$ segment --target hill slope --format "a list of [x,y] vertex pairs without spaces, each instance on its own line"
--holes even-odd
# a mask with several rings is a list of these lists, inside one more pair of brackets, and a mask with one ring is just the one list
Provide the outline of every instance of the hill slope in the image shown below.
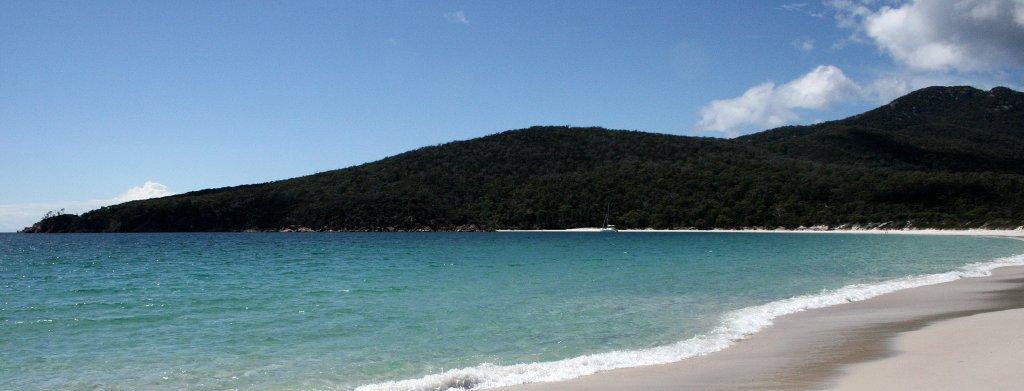
[[967,87],[932,87],[909,94],[873,111],[845,119],[809,126],[779,128],[732,140],[700,138],[594,128],[536,127],[415,150],[367,164],[277,182],[207,190],[101,208],[78,216],[59,216],[42,220],[26,232],[100,232],[273,230],[304,226],[316,230],[448,230],[563,228],[600,225],[607,209],[614,224],[634,228],[730,228],[888,223],[895,226],[936,227],[1018,227],[1024,220],[1024,117],[1024,94],[1004,88],[983,91]]
[[811,126],[784,127],[746,136],[740,139],[764,147],[779,154],[822,162],[852,164],[909,169],[967,171],[992,171],[1024,173],[1024,94],[1002,87],[984,91],[968,87],[929,87],[909,94],[879,108],[842,120]]

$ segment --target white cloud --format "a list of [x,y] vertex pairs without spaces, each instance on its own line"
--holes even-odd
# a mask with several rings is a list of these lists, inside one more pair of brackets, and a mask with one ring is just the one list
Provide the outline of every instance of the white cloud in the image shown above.
[[[839,102],[887,102],[912,90],[932,85],[973,85],[982,87],[1011,83],[1010,77],[1024,66],[1024,0],[825,0],[835,12],[836,25],[853,33],[832,45],[835,50],[851,43],[871,44],[894,60],[895,67],[888,70],[886,76],[857,83],[847,77],[836,66],[820,66],[808,73],[781,85],[769,82],[753,86],[741,95],[730,99],[715,100],[699,109],[699,119],[694,127],[701,131],[720,132],[730,136],[738,135],[741,130],[773,127],[797,122],[806,111],[824,109]],[[813,51],[816,43],[808,38],[791,42],[795,49]],[[802,11],[809,9],[806,3],[794,3],[780,6],[785,11]]]
[[465,24],[469,24],[469,21],[463,10],[457,10],[459,11],[449,12],[443,15],[446,20],[456,23]]
[[141,186],[134,187],[113,199],[118,203],[153,198],[168,196],[174,194],[165,185],[151,181],[147,181]]
[[47,203],[29,203],[0,205],[0,232],[6,232],[15,231],[26,227],[38,221],[47,212],[63,209],[68,213],[81,213],[101,207],[132,201],[174,195],[167,187],[159,183],[147,180],[143,185],[131,188],[125,192],[109,199],[101,199]]
[[[800,117],[794,110],[801,109],[823,109],[837,102],[852,99],[864,99],[867,94],[865,89],[850,79],[836,66],[825,65],[817,67],[806,74],[784,84],[776,86],[773,82],[768,82],[752,87],[739,97],[713,101],[699,110],[700,119],[696,125],[697,130],[723,132],[731,136],[738,135],[740,129],[753,126],[766,127],[773,127],[791,123]],[[892,86],[878,86],[879,89]]]
[[924,73],[907,70],[896,72],[859,83],[849,78],[837,66],[819,66],[795,79],[780,85],[770,82],[755,85],[736,98],[715,100],[699,109],[699,119],[695,126],[698,131],[722,133],[727,136],[737,136],[748,130],[760,130],[789,124],[822,122],[820,120],[804,121],[800,114],[812,115],[810,111],[826,109],[835,104],[854,103],[884,104],[917,89],[938,85],[971,85],[983,90],[1002,85],[1017,89],[1023,88],[996,77],[989,77],[985,75],[928,72]]
[[855,30],[852,39],[870,41],[901,64],[918,71],[956,71],[963,72],[990,71],[1024,66],[1024,0],[914,0],[895,6],[882,6],[875,10],[870,9],[870,2],[856,2],[849,0],[834,0],[829,3],[837,10],[836,19],[839,26]]
[[815,44],[815,40],[808,38],[803,38],[790,42],[792,46],[804,52],[810,52],[814,50]]
[[[871,102],[880,103],[888,102],[909,92],[912,90],[911,84],[903,78],[895,77],[884,77],[875,80],[861,88],[860,95],[863,100]],[[927,84],[914,84],[913,89],[924,87]]]

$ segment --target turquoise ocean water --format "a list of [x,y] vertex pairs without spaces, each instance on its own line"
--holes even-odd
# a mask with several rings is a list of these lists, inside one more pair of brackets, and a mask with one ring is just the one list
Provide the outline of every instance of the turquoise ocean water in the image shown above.
[[260,233],[204,234],[130,234],[0,235],[0,389],[356,389],[397,389],[472,388],[574,377],[602,369],[672,361],[724,347],[781,314],[863,298],[901,288],[981,274],[995,263],[962,267],[976,262],[1024,263],[1024,241],[998,238],[837,234],[589,233]]

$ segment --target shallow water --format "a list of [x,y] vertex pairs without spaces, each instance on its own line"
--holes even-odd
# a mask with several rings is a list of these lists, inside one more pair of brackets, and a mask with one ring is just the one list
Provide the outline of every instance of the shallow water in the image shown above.
[[596,353],[630,351],[613,359],[642,362],[645,354],[715,330],[740,309],[853,284],[876,283],[904,276],[948,272],[966,264],[1024,253],[1024,241],[994,238],[884,235],[664,233],[336,233],[298,234],[255,233],[133,234],[0,235],[0,389],[77,389],[96,388],[157,389],[345,389],[392,380],[421,379],[387,386],[429,388],[444,384],[477,386],[498,384],[519,373],[522,379],[541,379],[546,374],[573,376],[575,361],[539,367],[509,369],[512,364],[555,361]]

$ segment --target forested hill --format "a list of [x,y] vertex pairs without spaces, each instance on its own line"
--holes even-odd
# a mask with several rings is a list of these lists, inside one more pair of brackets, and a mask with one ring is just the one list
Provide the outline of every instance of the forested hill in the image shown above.
[[783,127],[735,139],[700,138],[596,128],[536,127],[419,149],[367,164],[277,182],[206,190],[106,207],[83,214],[48,217],[25,232],[229,231],[297,229],[367,231],[424,230],[554,229],[602,225],[607,210],[612,223],[625,228],[708,228],[828,226],[833,227],[865,226],[961,228],[965,227],[1016,228],[1024,223],[1024,94],[1003,87],[985,91],[968,87],[930,87],[904,96],[887,105],[850,118],[809,126]]

